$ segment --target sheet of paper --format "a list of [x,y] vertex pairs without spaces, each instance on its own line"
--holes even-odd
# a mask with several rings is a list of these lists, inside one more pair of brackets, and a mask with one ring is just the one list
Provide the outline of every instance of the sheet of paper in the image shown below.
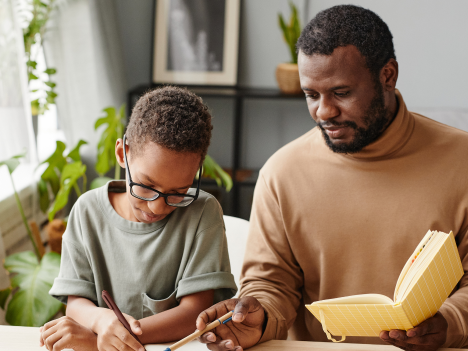
[[[196,340],[185,345],[180,348],[181,351],[206,351],[208,350],[206,346],[206,345],[203,344]],[[149,345],[145,345],[146,350],[149,351],[163,351],[168,347],[174,343],[169,343],[167,344]]]

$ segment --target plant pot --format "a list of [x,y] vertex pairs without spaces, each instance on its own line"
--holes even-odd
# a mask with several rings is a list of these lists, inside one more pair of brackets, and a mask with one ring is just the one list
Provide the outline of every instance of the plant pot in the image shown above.
[[299,77],[298,68],[298,64],[286,63],[282,63],[277,66],[276,71],[276,77],[278,84],[279,88],[283,93],[288,94],[298,94],[302,93]]
[[65,231],[66,227],[66,222],[60,219],[53,219],[47,226],[46,233],[47,231],[48,241],[51,251],[61,254],[62,242],[62,237]]

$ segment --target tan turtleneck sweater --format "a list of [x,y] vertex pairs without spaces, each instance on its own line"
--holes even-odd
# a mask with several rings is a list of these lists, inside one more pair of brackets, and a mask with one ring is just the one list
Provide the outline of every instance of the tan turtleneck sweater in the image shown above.
[[[316,128],[282,148],[269,159],[262,169],[255,189],[249,236],[241,281],[241,296],[254,296],[261,302],[268,314],[268,323],[261,341],[272,339],[285,339],[291,326],[290,337],[303,340],[328,341],[320,323],[303,306],[319,300],[369,293],[384,294],[392,299],[398,276],[409,257],[428,229],[454,233],[465,272],[456,290],[443,305],[441,311],[449,325],[446,347],[468,347],[468,134],[407,110],[401,95],[397,92],[399,109],[395,119],[379,139],[356,154],[335,154],[326,146],[320,130]],[[348,337],[345,342],[366,343],[384,343],[379,338]]]

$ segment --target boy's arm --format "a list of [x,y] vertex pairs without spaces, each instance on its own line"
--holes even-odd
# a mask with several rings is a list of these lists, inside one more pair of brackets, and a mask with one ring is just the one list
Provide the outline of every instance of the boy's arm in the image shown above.
[[214,297],[214,290],[209,290],[188,295],[181,298],[179,306],[152,316],[141,319],[140,323],[143,333],[139,337],[143,344],[151,344],[177,341],[187,336],[196,330],[195,322],[199,314],[204,310],[212,306]]
[[[85,327],[90,329],[97,334],[97,344],[99,349],[107,349],[110,344],[118,350],[133,351],[144,351],[144,349],[130,334],[117,318],[113,311],[105,308],[98,307],[88,299],[76,296],[69,296],[66,312],[66,315]],[[139,335],[143,334],[140,326],[140,322],[127,314],[123,314],[129,323],[134,334]]]

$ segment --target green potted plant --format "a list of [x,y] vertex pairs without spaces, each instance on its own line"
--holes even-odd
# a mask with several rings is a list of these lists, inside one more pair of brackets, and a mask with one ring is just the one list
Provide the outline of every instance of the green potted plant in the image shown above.
[[279,25],[282,31],[284,39],[287,45],[291,55],[291,61],[287,63],[280,63],[276,69],[276,78],[280,89],[283,93],[290,94],[298,94],[302,92],[300,84],[297,62],[297,55],[295,45],[301,33],[301,28],[298,16],[298,11],[295,5],[290,1],[291,14],[289,23],[286,23],[282,15],[278,14]]
[[[87,187],[86,166],[81,162],[80,150],[81,146],[86,145],[86,141],[80,140],[74,148],[65,155],[66,144],[60,141],[56,141],[56,149],[52,155],[40,164],[47,164],[46,168],[40,177],[38,184],[40,207],[43,212],[48,214],[49,223],[47,227],[47,233],[51,249],[57,253],[61,253],[61,239],[66,227],[66,221],[63,219],[54,219],[57,212],[66,206],[68,202],[70,193],[73,189],[78,197],[85,192]],[[54,199],[51,204],[50,198]]]
[[10,286],[4,290],[0,290],[0,308],[7,311],[5,317],[7,322],[11,325],[22,326],[41,326],[52,318],[62,308],[62,304],[48,294],[54,280],[58,276],[60,265],[60,255],[54,252],[47,253],[42,256],[39,250],[38,245],[34,239],[31,229],[28,223],[19,197],[13,182],[12,174],[19,165],[19,161],[25,154],[21,154],[4,161],[0,162],[0,166],[7,166],[15,196],[17,206],[27,233],[33,247],[33,251],[26,251],[13,254],[7,257],[3,264],[10,277]]

